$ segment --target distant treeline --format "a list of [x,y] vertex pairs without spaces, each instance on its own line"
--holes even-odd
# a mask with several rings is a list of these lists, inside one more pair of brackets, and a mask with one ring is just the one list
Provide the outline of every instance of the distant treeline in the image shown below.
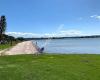
[[4,34],[2,34],[2,40],[0,40],[0,44],[5,44],[7,43],[18,42],[26,40],[22,37],[15,38],[15,37]]
[[80,36],[68,37],[48,37],[44,38],[46,37],[36,38],[22,38],[25,40],[35,40],[48,39],[59,39],[72,38],[100,38],[100,35],[93,35],[91,36]]

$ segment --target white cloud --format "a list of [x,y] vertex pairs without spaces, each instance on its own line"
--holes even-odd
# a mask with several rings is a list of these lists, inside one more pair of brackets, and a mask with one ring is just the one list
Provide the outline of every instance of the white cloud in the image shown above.
[[10,35],[16,37],[63,37],[74,36],[78,36],[82,35],[81,31],[75,30],[62,30],[64,31],[60,31],[56,33],[50,33],[40,34],[30,33],[16,32],[6,32],[7,35]]
[[94,18],[100,20],[100,16],[98,15],[93,15],[89,17]]
[[100,16],[95,17],[100,20]]
[[64,36],[79,36],[83,33],[81,31],[75,30],[67,30],[65,31],[60,31],[60,35],[61,34]]
[[40,37],[42,35],[32,33],[28,33],[20,32],[6,32],[6,34],[11,36],[18,37]]
[[66,30],[62,28],[64,28],[64,24],[60,24],[60,26],[58,26],[57,30],[54,31],[56,32],[50,33],[39,34],[31,33],[17,32],[6,32],[7,35],[10,35],[16,37],[27,37],[25,38],[30,37],[36,37],[34,38],[41,37],[65,37],[74,36],[78,36],[82,35],[82,32],[78,30]]

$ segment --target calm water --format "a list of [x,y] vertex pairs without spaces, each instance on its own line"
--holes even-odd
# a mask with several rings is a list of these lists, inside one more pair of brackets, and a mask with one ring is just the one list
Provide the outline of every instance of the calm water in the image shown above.
[[92,54],[93,53],[100,54],[100,38],[79,38],[73,39],[69,38],[71,39],[59,39],[47,40],[49,41],[45,40],[36,40],[39,47],[41,47],[45,44],[47,43],[47,46],[46,44],[44,52],[49,53],[67,53],[65,54],[71,53],[69,54],[73,53],[77,53],[75,54],[80,53],[88,53]]

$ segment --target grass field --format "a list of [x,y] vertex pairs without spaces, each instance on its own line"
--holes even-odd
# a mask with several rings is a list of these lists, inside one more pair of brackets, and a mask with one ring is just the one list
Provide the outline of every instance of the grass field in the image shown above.
[[80,54],[73,55],[75,54],[69,55],[59,54],[55,55],[51,54],[52,55],[47,54],[43,54],[43,55],[36,56],[30,55],[24,55],[8,56],[1,56],[0,59],[0,80],[100,80],[100,55],[89,54],[85,55],[87,54],[78,55]]
[[5,48],[10,48],[11,46],[11,44],[0,44],[0,50],[7,49]]
[[0,44],[0,50],[6,49],[11,47],[17,44],[19,42],[12,41],[12,45],[11,43],[4,44]]

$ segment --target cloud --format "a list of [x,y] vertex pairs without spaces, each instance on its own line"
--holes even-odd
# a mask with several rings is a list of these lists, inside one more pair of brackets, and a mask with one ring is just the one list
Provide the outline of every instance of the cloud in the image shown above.
[[100,16],[98,15],[93,15],[89,17],[94,18],[96,18],[94,19],[100,20]]
[[28,38],[28,37],[32,38],[36,37],[34,38],[43,37],[65,37],[74,36],[78,36],[82,35],[82,32],[78,30],[66,30],[64,29],[63,31],[64,25],[65,24],[60,24],[57,29],[57,30],[54,31],[56,32],[51,33],[37,34],[33,33],[29,33],[25,32],[27,33],[23,32],[6,32],[6,34],[11,36],[18,37],[23,37]]
[[57,33],[48,34],[44,34],[44,37],[64,37],[77,36],[81,36],[82,34],[82,32],[77,30],[65,30],[61,31]]
[[30,37],[36,37],[34,38],[41,37],[65,37],[74,36],[78,36],[82,35],[82,32],[77,30],[62,30],[56,33],[50,33],[40,34],[30,33],[16,32],[6,32],[6,34],[11,36],[18,37],[27,37],[25,38]]
[[42,35],[32,33],[28,33],[20,32],[6,32],[6,34],[11,36],[18,37],[40,37]]
[[60,31],[60,35],[67,36],[78,36],[82,35],[82,32],[78,30],[67,30],[63,31]]
[[65,30],[64,28],[64,24],[60,24],[57,29],[57,30],[54,31],[56,32],[51,33],[37,34],[33,33],[29,33],[25,32],[27,33],[21,32],[6,32],[7,35],[10,35],[16,37],[23,37],[28,38],[28,37],[32,38],[45,37],[67,37],[74,36],[78,36],[82,35],[82,32],[78,30]]

